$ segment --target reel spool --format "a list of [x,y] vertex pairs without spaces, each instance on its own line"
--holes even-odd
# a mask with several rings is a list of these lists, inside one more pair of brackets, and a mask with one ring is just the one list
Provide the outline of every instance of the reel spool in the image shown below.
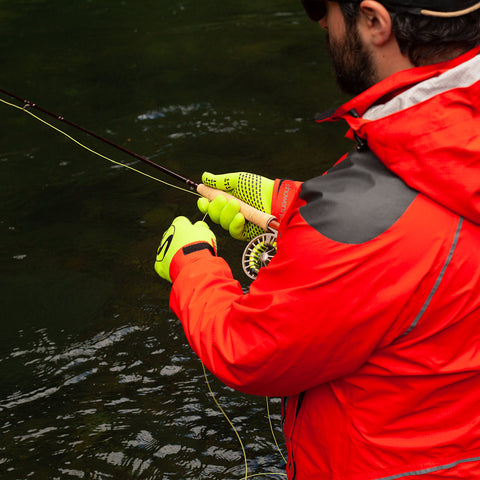
[[270,233],[263,233],[250,241],[246,247],[242,257],[242,266],[246,275],[253,280],[256,278],[260,268],[267,265],[276,253],[277,249],[277,238],[276,234]]

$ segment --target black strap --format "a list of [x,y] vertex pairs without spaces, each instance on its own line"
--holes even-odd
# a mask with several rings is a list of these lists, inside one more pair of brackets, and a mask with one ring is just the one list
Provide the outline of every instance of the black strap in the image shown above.
[[197,243],[185,246],[182,250],[184,254],[185,255],[186,255],[197,252],[203,250],[209,250],[214,257],[216,255],[214,249],[211,244],[210,244],[206,242],[200,242],[198,243]]

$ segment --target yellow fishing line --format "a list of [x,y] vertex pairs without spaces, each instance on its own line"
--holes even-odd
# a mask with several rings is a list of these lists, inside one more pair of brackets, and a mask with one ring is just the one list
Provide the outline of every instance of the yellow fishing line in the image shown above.
[[[228,416],[217,400],[209,382],[205,366],[201,361],[204,376],[209,392],[217,407],[223,415],[231,427],[235,434],[240,444],[242,451],[244,459],[245,467],[245,474],[242,480],[245,480],[256,477],[265,476],[287,476],[287,473],[277,472],[269,472],[252,474],[248,475],[248,462],[245,448],[240,436],[237,430]],[[267,412],[271,430],[275,443],[280,454],[285,462],[286,463],[285,457],[282,453],[275,436],[272,425],[268,402],[268,397],[266,397],[267,408]]]
[[[61,134],[84,149],[112,163],[133,171],[151,179],[176,189],[200,196],[198,193],[178,186],[157,178],[135,168],[117,161],[102,154],[94,150],[76,139],[62,130],[34,114],[26,108],[14,104],[6,101],[0,98],[0,102],[16,109],[20,110]],[[244,445],[238,432],[226,413],[217,400],[208,379],[205,367],[202,362],[203,372],[208,389],[217,407],[223,415],[233,430],[240,444],[245,464],[245,473],[244,480],[251,478],[262,476],[287,476],[286,473],[273,472],[267,473],[248,474],[248,461]],[[279,446],[274,432],[269,409],[268,397],[266,397],[267,413],[271,430],[277,449],[285,462],[285,458]]]
[[273,438],[277,449],[285,463],[287,463],[287,461],[284,456],[280,448],[275,435],[271,418],[269,406],[269,398],[265,396],[266,400],[266,404],[267,414],[271,431],[272,435]]
[[244,458],[245,468],[245,474],[244,478],[245,480],[250,477],[248,477],[248,469],[246,452],[243,443],[237,430],[231,421],[226,413],[217,400],[214,394],[207,376],[207,373],[204,365],[202,361],[202,367],[206,383],[209,391],[215,403],[220,411],[224,416],[227,421],[233,430],[240,444]]
[[287,477],[287,475],[286,473],[278,472],[271,472],[269,473],[261,473],[249,475],[247,478],[252,478],[262,476],[283,476]]
[[6,101],[0,98],[0,102],[17,109],[26,113],[47,126],[63,135],[70,140],[86,150],[110,162],[133,171],[151,179],[176,189],[190,193],[197,196],[201,196],[198,193],[185,188],[180,187],[155,177],[128,165],[117,161],[102,154],[85,145],[62,130],[34,114],[26,108],[14,104]]

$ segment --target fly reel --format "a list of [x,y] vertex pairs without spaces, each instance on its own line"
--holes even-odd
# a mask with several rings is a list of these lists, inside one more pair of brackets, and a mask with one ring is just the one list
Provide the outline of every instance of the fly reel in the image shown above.
[[268,264],[275,254],[277,250],[277,238],[276,234],[270,233],[263,233],[250,241],[244,251],[242,258],[242,264],[245,274],[250,278],[254,280],[257,276],[260,269]]

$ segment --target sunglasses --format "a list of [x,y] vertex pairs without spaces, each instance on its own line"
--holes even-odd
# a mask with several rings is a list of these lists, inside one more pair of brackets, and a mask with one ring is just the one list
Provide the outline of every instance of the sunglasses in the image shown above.
[[323,18],[326,14],[326,8],[324,0],[302,0],[302,4],[309,18],[316,22]]

